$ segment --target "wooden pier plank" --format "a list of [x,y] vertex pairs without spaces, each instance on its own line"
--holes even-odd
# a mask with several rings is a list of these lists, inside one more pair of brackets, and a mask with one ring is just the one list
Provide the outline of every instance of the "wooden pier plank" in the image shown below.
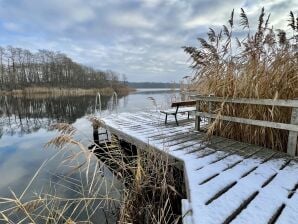
[[[193,223],[203,224],[244,223],[250,222],[257,223],[290,223],[294,219],[298,219],[297,207],[298,199],[297,193],[298,183],[298,162],[285,154],[272,151],[261,147],[214,136],[207,140],[205,133],[194,132],[194,120],[188,120],[183,116],[179,116],[182,125],[176,126],[174,119],[170,121],[170,125],[163,125],[164,117],[155,112],[141,112],[137,114],[124,113],[104,119],[107,130],[142,148],[150,147],[184,162],[185,177],[187,181],[188,197],[188,205],[192,210],[191,219]],[[261,209],[267,205],[266,209]],[[280,196],[275,197],[276,193]]]

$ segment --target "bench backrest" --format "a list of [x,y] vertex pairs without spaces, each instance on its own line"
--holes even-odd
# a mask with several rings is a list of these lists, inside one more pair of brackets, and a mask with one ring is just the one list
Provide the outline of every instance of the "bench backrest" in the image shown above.
[[173,102],[171,105],[171,107],[179,107],[188,106],[192,106],[196,105],[196,100],[190,100],[192,101],[187,101]]
[[[217,118],[221,120],[239,123],[259,126],[280,129],[289,131],[288,144],[287,149],[287,153],[293,156],[297,155],[296,154],[297,143],[298,129],[298,100],[283,100],[261,99],[246,99],[240,98],[236,99],[216,97],[198,96],[196,99],[196,130],[200,130],[200,116],[204,116],[209,118],[209,119],[213,118]],[[255,120],[251,119],[243,118],[228,116],[222,116],[218,117],[218,115],[211,113],[211,106],[212,102],[216,102],[220,103],[224,102],[229,103],[241,104],[262,105],[273,106],[288,107],[292,108],[291,120],[290,124],[259,120]],[[200,109],[200,102],[207,102],[209,105],[209,112],[202,112]]]

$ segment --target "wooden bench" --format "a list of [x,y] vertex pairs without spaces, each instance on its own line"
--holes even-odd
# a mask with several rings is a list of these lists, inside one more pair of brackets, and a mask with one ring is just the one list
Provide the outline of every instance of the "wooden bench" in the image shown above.
[[188,120],[189,118],[190,113],[196,111],[196,106],[195,108],[196,101],[194,100],[190,100],[192,101],[187,101],[173,102],[171,105],[172,108],[173,106],[173,109],[163,110],[159,112],[166,114],[165,120],[165,124],[167,124],[167,121],[168,115],[172,115],[176,118],[175,119],[177,126],[179,125],[177,118],[177,114],[180,113],[188,113]]
[[[218,115],[211,112],[212,102],[220,103],[225,102],[225,103],[242,104],[261,105],[283,107],[287,107],[292,108],[292,112],[290,124],[282,123],[260,120],[256,120],[244,118],[228,116],[220,116],[219,119],[226,121],[239,123],[243,124],[259,126],[285,130],[289,131],[288,143],[287,148],[287,153],[292,156],[297,155],[297,148],[298,126],[298,99],[290,100],[283,100],[261,99],[246,99],[242,98],[240,99],[213,97],[208,97],[200,96],[195,98],[196,100],[196,110],[195,117],[196,115],[195,129],[199,132],[200,128],[201,115],[210,119],[218,119]],[[200,108],[202,102],[208,103],[209,111],[204,113]]]

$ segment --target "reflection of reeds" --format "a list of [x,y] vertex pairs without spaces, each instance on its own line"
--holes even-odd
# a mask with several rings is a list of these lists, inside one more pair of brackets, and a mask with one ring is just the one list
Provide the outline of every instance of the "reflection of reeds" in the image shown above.
[[[110,193],[117,189],[113,187],[113,183],[108,183],[103,173],[103,166],[99,164],[97,159],[92,152],[79,142],[74,139],[74,135],[76,130],[73,126],[64,123],[52,126],[61,133],[45,145],[49,147],[53,145],[61,149],[57,151],[54,156],[45,161],[32,178],[21,194],[17,195],[12,191],[12,198],[0,198],[0,205],[6,207],[0,211],[0,220],[10,223],[16,223],[15,220],[19,223],[76,223],[81,220],[88,224],[94,219],[93,217],[98,213],[100,209],[112,211],[119,201],[117,197],[112,197]],[[50,161],[58,160],[61,161],[57,169],[57,173],[53,173],[50,178],[39,192],[31,192],[34,187],[34,183],[38,181],[41,171],[45,170]]]
[[[0,220],[9,223],[15,223],[15,219],[20,223],[91,223],[95,214],[101,209],[107,212],[115,211],[113,215],[115,223],[117,218],[119,223],[177,223],[181,218],[179,214],[180,207],[181,191],[176,186],[181,187],[182,174],[175,169],[167,156],[162,156],[152,149],[138,150],[138,154],[125,154],[119,144],[119,140],[113,136],[110,143],[106,142],[102,145],[95,145],[90,151],[81,143],[74,139],[77,129],[71,125],[64,123],[52,125],[51,129],[59,130],[59,135],[46,144],[47,147],[55,146],[59,149],[53,157],[43,163],[21,194],[17,195],[12,191],[12,198],[0,198],[0,205],[7,207],[0,212]],[[106,164],[110,165],[114,173],[120,178],[124,188],[121,200],[111,196],[114,183],[106,180],[102,165],[94,156],[100,149],[106,150],[99,155],[104,158]],[[46,169],[48,162],[57,159],[61,161],[56,170],[65,170],[63,173],[52,173],[53,180],[49,180],[40,192],[36,192],[32,195],[32,187],[39,177],[41,171]],[[104,123],[92,116],[91,120],[94,128],[104,127]],[[116,212],[115,206],[121,209]]]
[[157,103],[154,97],[148,97],[148,101],[149,99],[150,101],[156,109],[157,111]]
[[[59,88],[53,87],[55,88],[37,87],[29,87],[31,88],[26,88],[17,90],[7,91],[0,91],[0,95],[12,95],[18,97],[26,96],[27,97],[29,96],[33,98],[43,97],[48,96],[48,97],[61,96],[79,96],[90,95],[94,96],[99,92],[101,95],[106,96],[112,96],[115,91],[113,88],[107,87],[97,89],[95,88],[90,89],[74,88]],[[119,86],[116,91],[117,91],[119,95],[125,95],[129,94],[129,92],[133,91],[133,89],[126,86]]]
[[[192,60],[192,66],[196,74],[194,78],[194,85],[199,92],[206,95],[213,94],[220,97],[241,98],[287,99],[293,99],[298,97],[298,67],[297,40],[298,30],[293,13],[291,13],[290,24],[293,30],[293,37],[287,38],[285,32],[281,30],[275,31],[269,25],[269,14],[266,18],[264,9],[261,11],[256,32],[252,33],[251,25],[244,10],[241,8],[240,21],[240,27],[247,31],[242,40],[234,34],[237,34],[234,12],[231,15],[228,26],[223,26],[222,30],[218,32],[212,29],[208,32],[208,40],[198,37],[201,47],[185,47],[184,49],[190,56]],[[220,121],[220,119],[215,119],[209,130],[210,133],[215,133],[219,135],[268,147],[280,150],[282,151],[286,149],[288,132],[279,130],[246,125],[234,124]],[[286,123],[290,122],[291,110],[284,108],[250,105],[239,105],[227,103],[222,103],[214,104],[214,110],[223,115],[233,116]],[[208,112],[208,106],[204,108]]]

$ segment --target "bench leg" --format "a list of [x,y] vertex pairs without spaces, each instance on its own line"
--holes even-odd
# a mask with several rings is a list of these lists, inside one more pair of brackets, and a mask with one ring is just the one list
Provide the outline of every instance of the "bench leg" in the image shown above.
[[166,113],[165,120],[165,124],[167,124],[167,117],[168,115]]
[[188,119],[189,121],[190,113],[190,112],[188,112]]
[[177,118],[177,114],[173,115],[175,116],[176,125],[179,126]]

